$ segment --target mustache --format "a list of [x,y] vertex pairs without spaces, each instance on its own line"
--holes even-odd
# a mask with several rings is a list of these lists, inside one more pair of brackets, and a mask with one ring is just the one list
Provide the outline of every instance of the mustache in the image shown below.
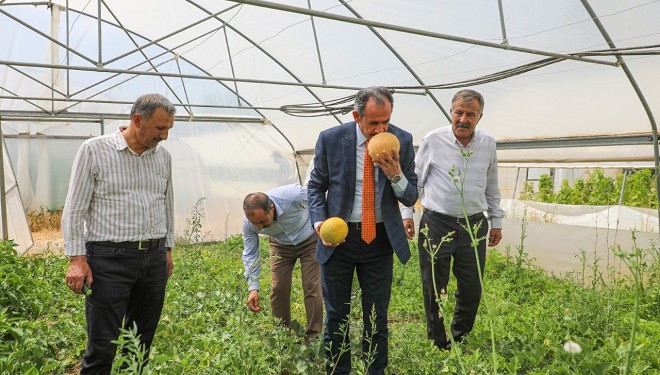
[[470,124],[466,122],[457,122],[456,125],[459,128],[463,128],[468,129],[470,128]]

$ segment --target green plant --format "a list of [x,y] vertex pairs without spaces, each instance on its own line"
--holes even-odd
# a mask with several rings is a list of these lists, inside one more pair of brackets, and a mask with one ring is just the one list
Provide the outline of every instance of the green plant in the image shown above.
[[[558,193],[553,193],[553,180],[549,175],[545,174],[540,177],[538,191],[534,192],[534,185],[530,182],[525,182],[520,196],[520,200],[531,200],[552,203],[575,205],[611,205],[618,204],[621,191],[624,181],[624,174],[622,173],[613,178],[608,177],[599,169],[594,169],[586,180],[578,179],[571,186],[566,178],[562,181]],[[654,171],[649,169],[630,171],[625,181],[625,186],[623,190],[622,204],[631,207],[653,208],[657,206],[655,179]]]
[[[607,283],[596,289],[572,279],[548,274],[525,259],[519,267],[516,257],[507,257],[495,250],[488,250],[484,288],[488,293],[488,309],[482,309],[468,340],[457,347],[466,374],[493,374],[491,329],[497,344],[497,372],[504,374],[623,374],[626,367],[636,300],[638,295],[637,323],[629,363],[629,374],[660,374],[658,338],[660,334],[660,252],[654,247],[642,250],[643,257],[639,264],[639,289],[626,279]],[[168,282],[165,306],[152,348],[148,366],[152,374],[271,374],[312,375],[325,373],[324,358],[318,354],[323,344],[321,339],[306,345],[302,336],[293,334],[268,313],[252,314],[245,305],[245,280],[243,276],[241,235],[234,235],[221,242],[201,244],[197,251],[176,251],[172,254],[176,268]],[[6,307],[0,307],[0,374],[66,374],[75,372],[85,349],[86,336],[83,299],[67,290],[63,280],[69,260],[58,253],[40,257],[17,257],[12,254],[13,269],[20,269],[27,297],[23,303],[32,302],[38,307],[27,315],[9,314]],[[422,293],[419,283],[419,262],[412,261],[405,265],[395,262],[393,274],[401,282],[393,287],[388,317],[390,342],[388,371],[393,374],[455,374],[463,372],[453,350],[450,354],[436,350],[427,338]],[[351,304],[351,346],[358,349],[362,340],[360,289],[355,281]],[[571,356],[562,349],[568,333],[568,339],[580,344],[582,353]],[[267,296],[271,285],[268,266],[261,274],[261,290]],[[301,321],[305,319],[303,303],[293,303],[292,318]],[[302,301],[302,287],[294,282],[291,299]],[[266,239],[260,242],[260,257],[264,260],[270,256]],[[444,296],[445,309],[452,309],[456,297],[451,293]],[[412,259],[417,259],[421,250],[411,241]],[[452,277],[447,290],[455,290],[456,284]],[[359,362],[356,367],[356,374],[365,369]],[[571,320],[563,320],[568,307]]]
[[202,232],[203,226],[203,221],[206,216],[206,212],[204,204],[207,198],[205,197],[200,197],[193,206],[191,214],[186,218],[185,222],[186,224],[181,237],[177,238],[176,242],[177,246],[184,246],[206,241],[211,239],[210,232]]
[[[484,296],[483,300],[484,309],[489,309],[489,305],[486,300],[486,295],[482,272],[480,271],[485,267],[482,267],[479,257],[478,250],[479,243],[487,239],[483,237],[477,237],[480,228],[483,224],[483,220],[475,224],[470,224],[469,216],[466,210],[464,189],[465,179],[465,173],[461,178],[461,173],[453,168],[449,173],[452,178],[455,187],[459,194],[465,223],[461,225],[467,232],[471,240],[471,245],[473,249],[476,262],[481,289]],[[498,365],[493,322],[491,319],[490,324],[493,374],[497,374],[497,369]],[[468,171],[469,160],[473,152],[471,148],[466,151],[461,150],[464,160],[464,171]]]
[[137,374],[146,375],[152,373],[151,369],[146,363],[147,359],[146,357],[147,353],[145,347],[141,344],[139,335],[137,333],[137,327],[135,324],[129,329],[120,329],[120,337],[112,342],[117,345],[120,353],[113,363],[112,370],[113,374]]
[[553,191],[554,186],[553,185],[553,177],[547,174],[540,175],[539,181],[538,200],[542,202],[553,202],[555,198]]
[[633,249],[629,252],[623,251],[620,246],[613,247],[613,252],[615,256],[619,257],[630,270],[633,278],[634,294],[634,304],[632,322],[632,326],[630,333],[629,345],[625,350],[626,354],[626,358],[624,374],[627,375],[630,373],[632,357],[635,350],[635,338],[639,321],[639,310],[645,264],[643,251],[637,247],[635,234],[633,231]]

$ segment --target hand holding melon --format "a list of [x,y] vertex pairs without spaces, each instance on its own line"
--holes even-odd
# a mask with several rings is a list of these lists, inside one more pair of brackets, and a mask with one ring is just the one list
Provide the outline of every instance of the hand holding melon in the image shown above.
[[384,151],[389,153],[393,149],[398,153],[400,149],[400,143],[397,137],[391,133],[387,132],[383,132],[376,135],[369,140],[368,147],[368,152],[372,159],[375,159],[378,154]]
[[348,233],[348,227],[345,221],[338,217],[333,217],[328,219],[323,222],[320,228],[319,233],[324,244],[329,244],[333,245],[343,243]]
[[385,174],[390,180],[396,176],[402,176],[402,171],[399,162],[400,143],[397,137],[391,133],[387,132],[382,132],[372,137],[368,143],[368,152],[373,161]]

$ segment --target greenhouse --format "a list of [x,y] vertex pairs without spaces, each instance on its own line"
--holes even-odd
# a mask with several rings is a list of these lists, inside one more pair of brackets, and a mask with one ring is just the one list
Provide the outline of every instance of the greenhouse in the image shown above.
[[[166,96],[176,107],[175,125],[163,145],[172,155],[176,238],[206,243],[230,239],[241,232],[244,216],[241,204],[246,194],[307,181],[319,132],[352,120],[354,94],[363,87],[386,86],[394,95],[391,123],[411,133],[415,148],[429,131],[450,124],[451,98],[458,89],[472,88],[485,96],[484,115],[477,127],[496,138],[502,206],[507,213],[500,250],[517,248],[525,238],[525,249],[544,270],[557,274],[574,271],[585,264],[584,251],[609,262],[611,247],[654,246],[658,237],[660,210],[657,187],[660,177],[656,115],[660,112],[660,0],[457,1],[265,0],[96,1],[88,0],[0,0],[0,133],[5,194],[0,199],[3,239],[14,239],[19,254],[27,253],[35,244],[26,212],[57,210],[64,206],[74,157],[84,140],[111,132],[128,123],[132,102],[140,95],[153,92]],[[603,193],[584,187],[601,184]],[[593,264],[604,273],[608,264]]]

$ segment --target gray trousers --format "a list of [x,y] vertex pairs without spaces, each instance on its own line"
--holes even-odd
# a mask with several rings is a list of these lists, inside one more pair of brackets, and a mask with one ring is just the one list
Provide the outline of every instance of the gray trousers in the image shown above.
[[315,258],[315,251],[318,236],[315,232],[312,236],[299,245],[283,245],[276,242],[271,238],[270,243],[271,288],[270,301],[272,312],[274,316],[281,319],[286,326],[291,324],[291,298],[292,272],[297,260],[300,258],[306,318],[305,340],[308,341],[316,338],[321,331],[323,320],[323,302],[320,272],[320,267]]

